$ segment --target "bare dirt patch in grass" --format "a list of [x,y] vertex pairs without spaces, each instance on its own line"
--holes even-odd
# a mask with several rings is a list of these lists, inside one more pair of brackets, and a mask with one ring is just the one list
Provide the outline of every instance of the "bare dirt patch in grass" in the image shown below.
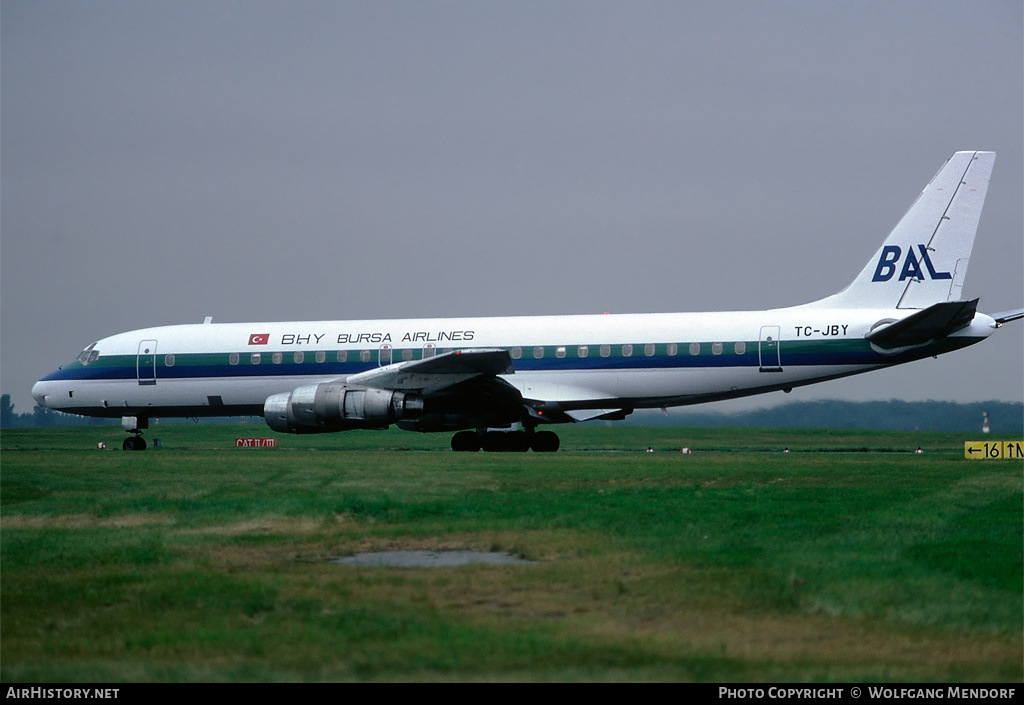
[[180,530],[181,534],[201,534],[225,536],[237,536],[251,534],[293,534],[304,535],[323,530],[328,524],[322,519],[311,517],[304,517],[264,516],[221,525],[191,528]]
[[57,516],[38,516],[8,515],[0,519],[0,527],[7,529],[80,529],[103,528],[133,528],[149,526],[171,525],[175,522],[174,518],[163,514],[132,514],[101,517],[83,514],[69,514]]

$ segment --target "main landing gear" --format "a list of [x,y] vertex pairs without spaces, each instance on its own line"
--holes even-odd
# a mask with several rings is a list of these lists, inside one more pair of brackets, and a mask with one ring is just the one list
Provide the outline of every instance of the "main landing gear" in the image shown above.
[[122,428],[127,432],[133,435],[124,439],[122,446],[123,450],[128,451],[141,451],[147,449],[147,443],[142,437],[142,432],[148,428],[148,418],[144,417],[122,417]]
[[488,452],[525,452],[531,449],[535,452],[556,452],[561,444],[559,438],[555,433],[548,431],[535,432],[532,428],[524,431],[462,431],[457,433],[452,437],[451,444],[452,450],[458,452],[475,452],[481,450]]

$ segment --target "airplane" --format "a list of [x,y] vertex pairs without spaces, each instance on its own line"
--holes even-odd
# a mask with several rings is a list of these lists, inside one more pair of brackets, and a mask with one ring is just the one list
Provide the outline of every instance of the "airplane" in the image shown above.
[[952,154],[851,284],[840,292],[809,304],[760,311],[256,323],[196,324],[155,327],[113,335],[88,345],[75,360],[37,381],[31,393],[41,406],[72,414],[122,419],[125,451],[146,449],[142,433],[154,417],[262,416],[273,432],[302,434],[397,427],[419,432],[452,432],[453,451],[557,451],[560,440],[548,425],[624,418],[636,409],[682,406],[772,392],[849,376],[943,354],[980,342],[1006,322],[1024,317],[1024,309],[989,315],[977,311],[979,299],[961,300],[962,288],[996,153],[964,150]]

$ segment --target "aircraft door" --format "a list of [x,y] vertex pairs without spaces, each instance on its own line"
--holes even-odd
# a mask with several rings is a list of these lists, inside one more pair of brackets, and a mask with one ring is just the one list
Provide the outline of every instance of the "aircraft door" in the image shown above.
[[782,372],[780,352],[780,326],[761,326],[759,340],[759,372]]
[[379,348],[378,361],[378,365],[382,367],[391,364],[392,360],[392,346],[384,344]]
[[156,385],[156,360],[157,340],[142,340],[138,346],[137,365],[137,376],[139,385]]

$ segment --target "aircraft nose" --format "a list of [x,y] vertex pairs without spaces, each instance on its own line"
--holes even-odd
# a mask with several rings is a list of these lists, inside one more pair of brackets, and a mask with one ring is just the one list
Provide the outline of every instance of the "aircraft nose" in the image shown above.
[[39,381],[34,384],[31,392],[32,396],[39,405],[44,407],[48,406],[46,402],[47,394],[47,387],[49,386],[46,382]]

